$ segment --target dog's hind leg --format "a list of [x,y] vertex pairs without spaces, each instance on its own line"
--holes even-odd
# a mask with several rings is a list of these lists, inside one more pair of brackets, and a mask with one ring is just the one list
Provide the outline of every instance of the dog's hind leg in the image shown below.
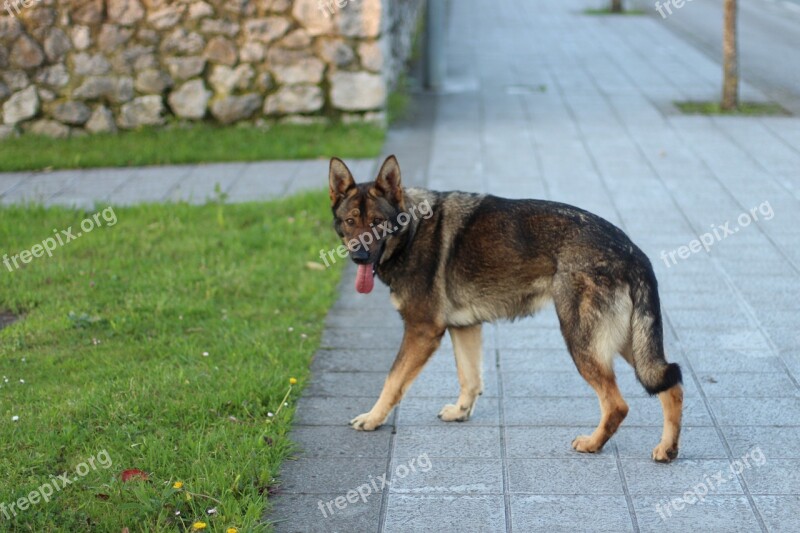
[[351,420],[350,425],[356,430],[371,431],[383,424],[391,411],[401,399],[430,357],[438,347],[445,330],[444,326],[439,327],[431,324],[406,324],[402,343],[379,398],[371,410]]
[[580,373],[595,391],[598,397],[601,411],[601,418],[597,427],[591,435],[576,436],[571,445],[576,451],[592,453],[599,451],[614,434],[627,415],[629,409],[618,388],[613,371],[596,360],[594,354],[583,352],[577,352],[572,354]]
[[555,302],[563,336],[578,371],[595,391],[598,397],[601,411],[601,420],[591,435],[579,436],[572,441],[573,448],[578,452],[598,452],[617,430],[627,415],[629,409],[618,388],[613,369],[613,358],[629,337],[631,305],[628,296],[609,289],[589,276],[573,275],[561,278],[556,285]]
[[472,414],[478,397],[483,391],[482,368],[482,359],[481,324],[465,327],[452,327],[448,329],[452,338],[460,388],[460,394],[456,404],[445,405],[437,416],[444,421],[467,421]]

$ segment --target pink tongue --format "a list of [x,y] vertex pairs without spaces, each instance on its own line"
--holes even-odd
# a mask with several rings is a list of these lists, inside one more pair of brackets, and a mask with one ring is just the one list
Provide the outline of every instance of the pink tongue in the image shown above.
[[369,293],[373,290],[374,286],[373,268],[371,264],[365,265],[358,265],[358,269],[356,277],[355,286],[356,290],[360,293],[365,294]]

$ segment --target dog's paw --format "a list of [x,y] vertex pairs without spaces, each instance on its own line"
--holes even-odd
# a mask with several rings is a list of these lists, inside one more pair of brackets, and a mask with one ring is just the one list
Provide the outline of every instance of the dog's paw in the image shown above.
[[383,420],[378,420],[369,413],[365,413],[356,417],[349,422],[349,425],[354,429],[361,431],[372,431],[378,428],[383,422]]
[[464,408],[452,404],[444,405],[437,417],[446,422],[454,421],[461,422],[466,421],[469,419],[471,412],[469,408],[463,407]]
[[665,445],[664,443],[660,443],[659,445],[655,447],[652,453],[652,457],[654,461],[662,463],[668,463],[675,459],[678,455],[678,448]]
[[572,442],[572,447],[577,451],[583,453],[595,453],[602,449],[602,445],[598,445],[596,440],[591,436],[583,435],[575,438]]

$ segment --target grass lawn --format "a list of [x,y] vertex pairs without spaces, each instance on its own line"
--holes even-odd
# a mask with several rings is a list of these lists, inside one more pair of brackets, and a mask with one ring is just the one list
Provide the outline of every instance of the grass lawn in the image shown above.
[[[292,452],[287,434],[298,394],[308,375],[308,363],[319,342],[324,316],[334,300],[340,269],[315,270],[304,266],[337,242],[330,229],[327,196],[321,192],[264,204],[152,205],[103,212],[99,226],[45,255],[12,272],[0,262],[0,316],[21,315],[21,319],[0,331],[0,500],[0,531],[185,531],[201,520],[207,531],[257,531],[280,464]],[[69,227],[76,236],[82,220],[95,211],[12,207],[0,209],[0,253],[17,254]],[[299,380],[290,390],[290,377]]]
[[686,114],[705,115],[722,115],[745,116],[784,116],[791,114],[778,104],[773,103],[751,102],[741,102],[735,110],[728,111],[722,110],[719,102],[675,102],[676,107],[682,112]]
[[333,154],[346,158],[368,158],[379,156],[385,136],[384,129],[374,125],[365,124],[301,125],[275,125],[268,129],[235,126],[225,127],[204,124],[188,127],[160,128],[60,139],[29,135],[0,141],[0,171],[20,171],[27,170],[138,166],[150,165],[316,158]]

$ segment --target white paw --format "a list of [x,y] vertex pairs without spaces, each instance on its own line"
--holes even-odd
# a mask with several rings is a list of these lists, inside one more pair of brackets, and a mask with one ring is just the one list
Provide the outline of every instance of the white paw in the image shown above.
[[472,410],[468,408],[462,408],[456,405],[448,404],[443,407],[437,416],[445,422],[456,421],[460,422],[468,420],[471,414]]
[[372,431],[378,428],[383,422],[383,420],[379,420],[370,413],[366,413],[359,415],[350,421],[349,425],[354,429],[361,431]]

